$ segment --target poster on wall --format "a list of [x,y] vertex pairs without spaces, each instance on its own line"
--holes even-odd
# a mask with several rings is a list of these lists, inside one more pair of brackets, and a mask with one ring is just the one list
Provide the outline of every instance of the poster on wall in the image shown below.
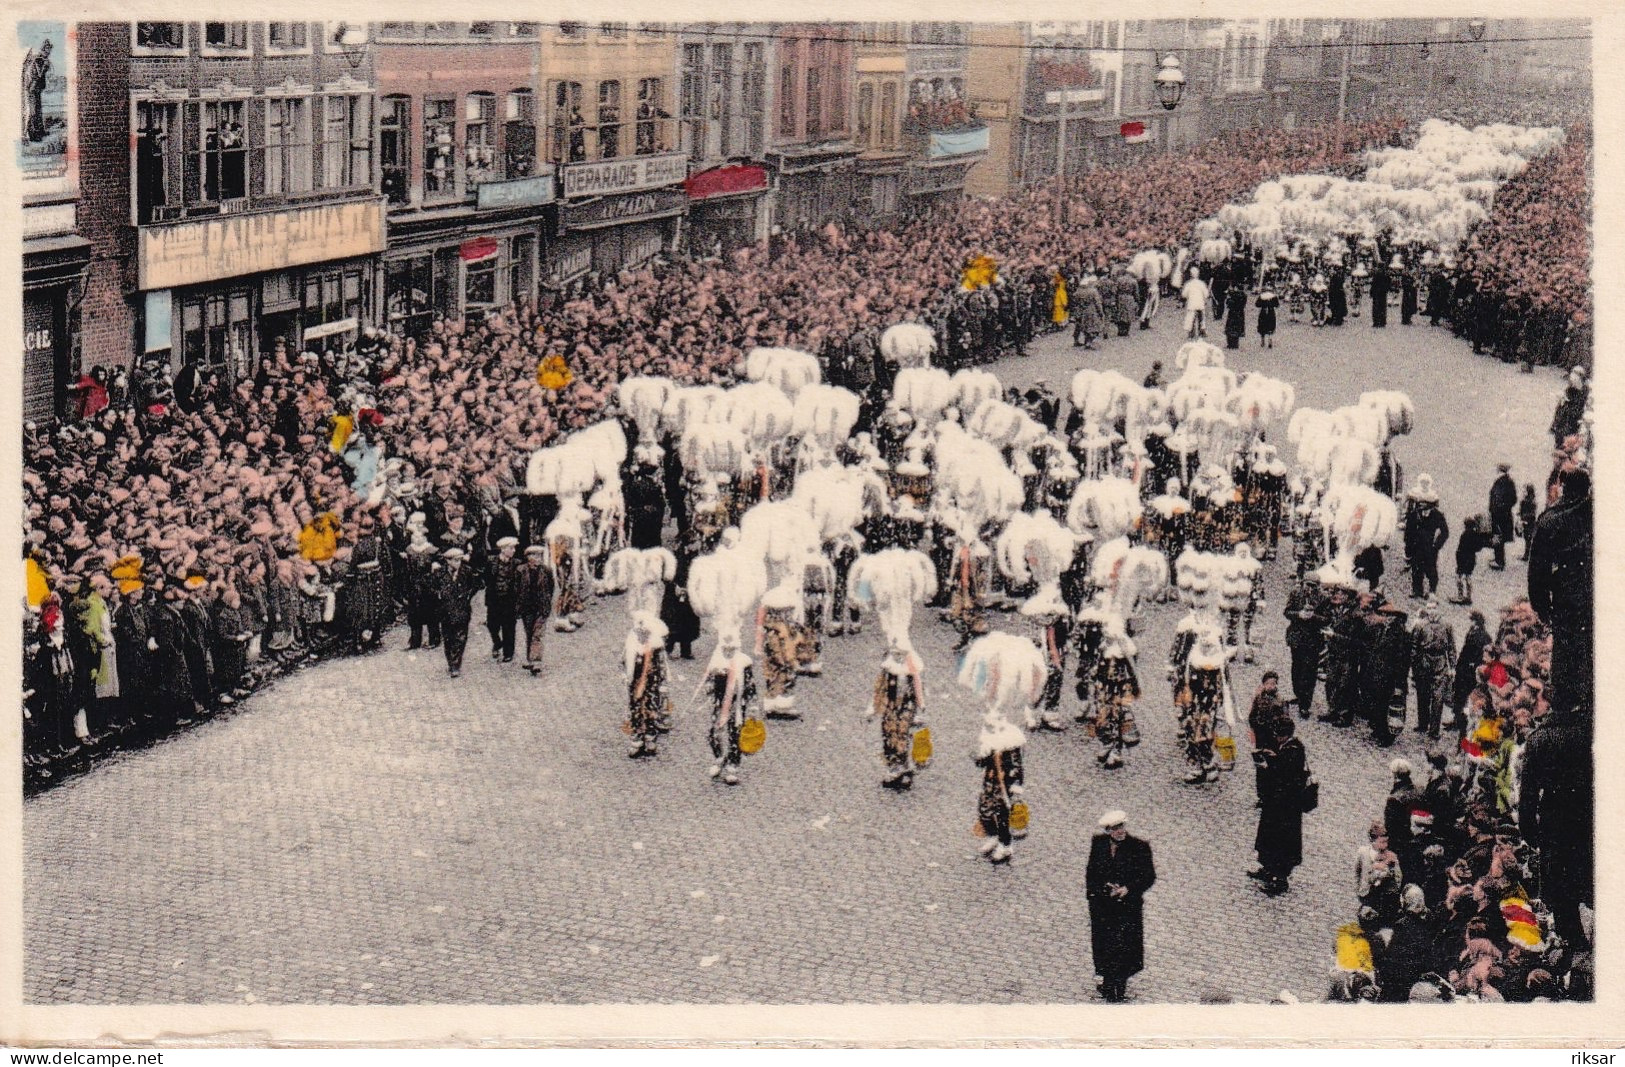
[[18,24],[19,42],[23,57],[21,75],[21,132],[18,148],[18,165],[24,176],[31,178],[58,176],[66,172],[68,139],[66,23],[24,20]]

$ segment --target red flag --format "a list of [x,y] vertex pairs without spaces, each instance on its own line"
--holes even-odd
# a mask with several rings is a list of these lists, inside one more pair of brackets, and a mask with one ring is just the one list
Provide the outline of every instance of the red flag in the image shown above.
[[1130,138],[1144,135],[1145,131],[1145,126],[1143,122],[1139,121],[1124,122],[1120,127],[1120,133],[1125,138]]

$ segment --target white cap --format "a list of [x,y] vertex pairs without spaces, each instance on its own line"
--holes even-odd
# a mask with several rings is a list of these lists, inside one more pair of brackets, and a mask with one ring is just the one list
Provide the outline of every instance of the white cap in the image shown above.
[[1101,815],[1098,824],[1102,829],[1110,829],[1127,824],[1127,816],[1125,811],[1114,809]]

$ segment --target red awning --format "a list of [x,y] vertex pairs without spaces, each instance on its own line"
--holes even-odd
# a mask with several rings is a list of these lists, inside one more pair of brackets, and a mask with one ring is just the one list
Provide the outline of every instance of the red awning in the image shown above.
[[767,189],[769,180],[763,167],[735,165],[716,168],[693,175],[684,181],[685,189],[690,199],[698,200],[718,196],[752,192]]
[[1131,121],[1121,124],[1120,129],[1121,135],[1125,138],[1129,138],[1143,136],[1146,131],[1144,123],[1139,121]]
[[482,260],[498,254],[498,243],[495,237],[478,237],[463,242],[459,248],[459,254],[461,259],[466,262]]

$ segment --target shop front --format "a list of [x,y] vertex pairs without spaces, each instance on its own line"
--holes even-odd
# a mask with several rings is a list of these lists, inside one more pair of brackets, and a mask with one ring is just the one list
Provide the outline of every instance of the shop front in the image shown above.
[[687,212],[688,200],[682,184],[687,177],[687,158],[681,151],[565,165],[560,172],[564,201],[558,205],[556,235],[544,276],[544,284],[553,291],[567,290],[589,273],[605,275],[637,267],[677,246],[680,218]]
[[537,275],[542,239],[553,209],[555,178],[551,171],[544,175],[480,184],[474,205],[426,212],[395,211],[389,219],[389,249],[384,256],[382,297],[385,321],[390,331],[418,337],[438,318],[476,318],[493,309],[537,297]]
[[858,192],[856,162],[857,146],[845,142],[834,145],[789,146],[771,151],[769,157],[777,172],[777,192],[773,224],[790,233],[819,228],[831,221],[846,221],[856,213]]
[[924,212],[939,204],[952,202],[962,196],[971,167],[986,157],[989,147],[989,129],[984,125],[966,126],[930,131],[913,140],[919,155],[910,162],[907,178],[908,210],[912,215]]
[[760,165],[731,165],[714,168],[691,175],[683,184],[689,202],[687,222],[688,246],[693,255],[725,254],[739,248],[756,244],[765,234],[766,195],[769,185],[767,171]]
[[371,200],[162,226],[145,226],[139,232],[138,259],[140,287],[145,294],[143,331],[147,353],[168,352],[172,364],[192,363],[235,380],[251,374],[260,355],[272,353],[280,342],[293,352],[339,346],[356,337],[371,311],[376,284],[377,254],[384,248],[382,201]]
[[89,243],[74,236],[26,241],[24,256],[22,375],[24,419],[42,421],[61,414],[75,370],[76,309],[81,288],[81,274],[88,262]]

